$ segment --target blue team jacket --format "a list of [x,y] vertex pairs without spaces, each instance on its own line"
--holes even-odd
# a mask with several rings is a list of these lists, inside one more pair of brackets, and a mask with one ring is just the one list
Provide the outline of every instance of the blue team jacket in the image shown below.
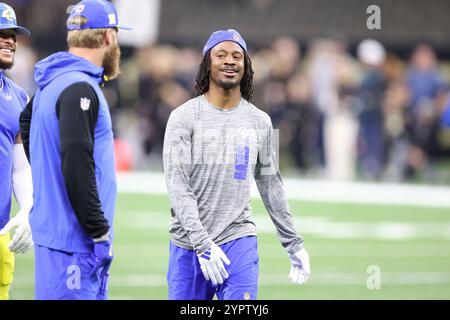
[[19,132],[19,119],[20,113],[26,105],[28,98],[26,92],[15,84],[0,71],[0,79],[3,83],[3,87],[0,93],[0,230],[8,223],[11,206],[12,178],[13,145],[15,144],[16,138]]
[[93,240],[87,235],[78,222],[68,197],[61,168],[59,125],[56,113],[56,106],[58,98],[62,91],[73,83],[82,82],[88,82],[95,90],[100,103],[98,117],[94,133],[94,156],[97,187],[102,209],[110,226],[111,238],[113,234],[113,218],[116,199],[116,184],[113,133],[109,108],[99,85],[102,81],[103,69],[82,58],[67,52],[58,52],[37,63],[35,67],[35,80],[39,87],[33,101],[33,108],[30,132],[30,154],[34,192],[33,197],[34,205],[30,215],[30,223],[34,242],[39,245],[67,252],[83,253],[92,251]]

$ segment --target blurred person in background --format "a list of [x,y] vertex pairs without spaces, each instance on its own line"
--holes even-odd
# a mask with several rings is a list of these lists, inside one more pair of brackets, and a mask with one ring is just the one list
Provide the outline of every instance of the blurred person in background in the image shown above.
[[183,52],[188,59],[184,65],[185,69],[178,67],[177,61],[182,58],[181,51],[174,47],[167,45],[151,47],[146,50],[147,54],[140,56],[140,62],[142,73],[139,78],[139,88],[141,100],[138,107],[138,112],[141,119],[141,123],[143,138],[144,153],[147,157],[147,162],[151,161],[156,162],[160,165],[162,151],[165,128],[170,113],[173,109],[192,97],[192,82],[190,88],[185,81],[192,80],[194,76],[188,74],[192,69],[192,60],[196,60],[187,52]]
[[439,151],[439,157],[445,159],[450,157],[450,88],[446,95],[446,101],[442,108],[441,114],[439,118],[439,127],[437,135]]
[[168,274],[169,299],[198,300],[212,299],[215,295],[222,300],[252,300],[257,299],[259,263],[255,225],[251,218],[250,187],[254,177],[266,209],[276,227],[280,241],[289,254],[291,265],[289,276],[294,283],[303,284],[309,276],[309,257],[304,247],[302,238],[296,231],[278,168],[273,143],[273,130],[270,117],[251,103],[253,92],[253,72],[245,41],[235,29],[216,31],[211,35],[203,49],[203,57],[196,80],[196,98],[190,100],[173,111],[167,125],[164,143],[164,169],[171,206],[171,235]]
[[298,43],[295,39],[286,36],[277,38],[272,42],[271,47],[272,51],[275,55],[275,63],[272,68],[271,77],[274,79],[286,82],[296,73],[299,67],[300,57],[300,51]]
[[323,137],[323,155],[326,177],[335,180],[348,180],[353,178],[355,173],[358,120],[352,110],[353,102],[353,92],[357,84],[356,69],[353,61],[347,52],[343,42],[337,39],[318,39],[311,43],[308,54],[306,72],[312,91],[312,101],[323,115],[321,128]]
[[322,115],[312,101],[311,97],[310,86],[305,76],[298,72],[290,78],[287,84],[287,108],[285,112],[285,119],[291,124],[292,130],[292,137],[289,143],[289,150],[296,166],[303,173],[313,173],[317,174],[320,170],[322,151],[321,149],[322,141],[321,127]]
[[38,62],[35,67],[35,79],[39,89],[19,118],[32,169],[34,192],[34,205],[29,218],[35,244],[35,298],[56,300],[93,299],[106,299],[109,270],[112,261],[113,219],[116,196],[116,183],[113,134],[109,107],[100,87],[104,81],[117,77],[119,73],[120,51],[117,38],[118,29],[130,29],[120,24],[115,7],[106,0],[84,0],[73,6],[67,21],[67,37],[68,51],[58,52]]
[[[300,120],[301,106],[294,102],[291,104],[290,98],[296,99],[306,91],[298,87],[294,89],[295,85],[289,89],[289,83],[292,83],[295,76],[299,71],[300,55],[299,45],[295,39],[288,37],[278,37],[270,44],[270,54],[266,56],[269,69],[262,88],[260,88],[263,99],[260,103],[264,106],[264,109],[271,118],[275,127],[279,128],[279,138],[280,168],[289,168],[296,167],[300,169],[304,169],[300,154],[302,153],[302,146],[298,143]],[[294,92],[299,89],[299,96]]]
[[363,78],[357,91],[357,96],[361,105],[361,110],[359,110],[359,134],[358,149],[360,175],[364,178],[372,180],[377,180],[381,178],[384,164],[383,117],[383,103],[387,82],[383,69],[386,55],[384,47],[377,40],[371,39],[366,39],[359,44],[357,48],[357,54],[359,59],[363,66]]
[[408,155],[410,148],[410,139],[407,126],[406,110],[410,107],[410,93],[404,80],[399,79],[391,81],[387,84],[386,90],[383,96],[382,106],[383,110],[383,170],[382,179],[386,181],[403,182],[406,178],[405,174],[407,169]]
[[431,46],[424,44],[419,44],[414,50],[412,54],[410,64],[406,72],[406,78],[407,84],[411,93],[411,102],[410,111],[416,114],[420,114],[422,108],[431,107],[431,106],[428,102],[434,103],[435,99],[445,90],[445,84],[437,66],[437,61],[435,53]]
[[412,143],[408,157],[408,166],[406,172],[406,178],[411,179],[417,178],[417,172],[427,172],[429,168],[432,175],[434,159],[436,152],[436,147],[437,131],[439,124],[440,110],[442,107],[443,96],[445,96],[445,83],[438,69],[436,56],[431,46],[424,44],[420,44],[413,51],[410,64],[406,72],[406,81],[411,94],[411,103],[409,107],[406,111],[408,129],[411,142]]
[[[4,71],[12,68],[15,58],[15,54],[18,47],[17,34],[30,35],[29,30],[17,25],[14,9],[5,3],[0,3],[0,127],[0,300],[8,300],[10,285],[13,279],[14,267],[14,253],[23,253],[30,249],[33,245],[29,220],[29,212],[33,205],[33,195],[31,170],[25,154],[19,124],[20,113],[25,107],[29,99],[25,91],[4,75]],[[16,216],[9,220],[11,207],[11,195],[13,191],[20,209]],[[11,241],[9,233],[15,229],[15,233]]]

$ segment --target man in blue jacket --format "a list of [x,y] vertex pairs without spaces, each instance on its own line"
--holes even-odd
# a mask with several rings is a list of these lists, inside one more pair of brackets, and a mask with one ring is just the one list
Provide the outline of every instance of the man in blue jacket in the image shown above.
[[37,63],[35,67],[35,79],[39,89],[21,116],[20,123],[23,132],[25,149],[29,151],[29,158],[32,169],[34,193],[34,206],[30,214],[30,223],[35,245],[35,299],[106,299],[108,272],[112,260],[113,218],[116,195],[116,185],[113,136],[109,108],[100,87],[105,80],[115,78],[119,72],[120,51],[117,38],[118,28],[130,29],[119,24],[116,10],[110,2],[103,0],[84,0],[74,6],[67,21],[69,51],[56,53]]

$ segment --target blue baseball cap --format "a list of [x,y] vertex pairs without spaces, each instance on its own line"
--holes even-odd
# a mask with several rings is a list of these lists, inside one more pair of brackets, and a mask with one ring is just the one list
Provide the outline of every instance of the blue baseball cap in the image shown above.
[[30,35],[30,31],[23,27],[17,25],[17,21],[15,13],[12,7],[4,3],[0,3],[0,30],[5,29],[13,29],[19,34]]
[[67,20],[67,29],[70,30],[96,29],[101,28],[117,28],[127,30],[131,30],[132,28],[128,26],[120,24],[118,19],[117,10],[111,2],[104,0],[83,0],[72,7],[70,14]]
[[218,44],[225,41],[230,41],[234,42],[238,44],[242,47],[245,52],[247,52],[247,47],[245,42],[241,35],[240,36],[239,32],[233,29],[229,29],[227,30],[219,30],[212,33],[208,40],[203,49],[203,56],[209,50]]

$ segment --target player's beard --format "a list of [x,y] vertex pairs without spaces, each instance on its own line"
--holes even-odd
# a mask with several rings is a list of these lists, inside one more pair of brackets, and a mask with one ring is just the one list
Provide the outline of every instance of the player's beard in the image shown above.
[[10,61],[5,61],[4,59],[0,58],[0,70],[4,70],[11,69],[14,63],[14,58]]
[[232,82],[227,82],[220,80],[218,80],[218,85],[222,88],[226,90],[229,90],[240,86],[240,81]]
[[[229,90],[233,89],[237,87],[240,87],[243,76],[244,75],[240,74],[236,77],[234,79],[230,79],[225,77],[221,75],[222,71],[223,68],[220,68],[213,76],[211,71],[211,79],[221,88],[225,90]],[[235,68],[233,69],[240,70],[236,68]]]
[[120,71],[120,59],[121,53],[120,48],[117,43],[113,43],[110,47],[105,53],[104,57],[103,58],[103,63],[104,73],[106,77],[110,80],[115,78],[119,75]]

